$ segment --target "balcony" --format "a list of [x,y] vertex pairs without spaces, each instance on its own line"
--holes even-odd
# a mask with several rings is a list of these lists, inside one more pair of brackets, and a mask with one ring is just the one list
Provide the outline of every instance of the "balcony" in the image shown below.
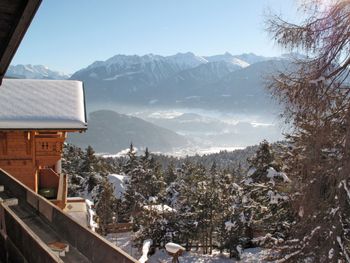
[[[86,263],[111,262],[132,263],[137,261],[123,251],[99,236],[87,228],[81,225],[70,216],[24,185],[9,174],[0,169],[0,185],[4,188],[0,195],[4,202],[0,202],[0,262],[4,262],[8,260],[12,262],[25,262],[32,263],[47,262],[52,263],[61,262],[82,262]],[[57,243],[65,244],[69,249],[64,256],[53,251],[50,244]],[[18,199],[18,203],[6,201]]]
[[39,183],[38,190],[39,194],[43,196],[48,199],[62,209],[66,206],[67,193],[67,176],[64,174],[57,174],[53,169],[49,168],[39,169]]

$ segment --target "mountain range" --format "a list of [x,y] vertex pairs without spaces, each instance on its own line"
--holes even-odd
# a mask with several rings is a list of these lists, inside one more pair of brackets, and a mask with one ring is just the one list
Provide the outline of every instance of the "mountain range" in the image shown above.
[[259,110],[269,110],[275,106],[271,101],[264,87],[265,76],[281,67],[281,61],[287,61],[286,56],[276,57],[265,57],[249,53],[238,55],[233,55],[227,52],[221,55],[205,56],[199,56],[187,51],[187,53],[180,53],[170,56],[163,56],[152,54],[142,55],[116,55],[104,61],[96,61],[90,65],[70,75],[57,72],[41,65],[22,65],[10,66],[7,73],[7,77],[53,79],[71,79],[84,81],[85,88],[88,105],[116,103],[130,105],[139,105],[161,107],[188,107],[249,112]]
[[[91,113],[89,117],[89,129],[86,134],[72,135],[70,141],[83,148],[90,144],[99,152],[115,153],[128,147],[132,141],[139,148],[150,147],[151,151],[172,152],[175,148],[189,147],[188,137],[193,142],[200,144],[219,146],[232,145],[244,145],[251,143],[255,143],[254,138],[268,138],[272,133],[277,139],[276,130],[273,126],[261,126],[257,127],[247,122],[240,120],[238,125],[228,125],[219,118],[213,119],[203,118],[199,115],[184,114],[172,119],[157,119],[144,117],[141,109],[156,113],[168,109],[200,109],[223,112],[228,111],[236,114],[265,116],[276,110],[276,105],[265,88],[268,75],[288,66],[289,57],[285,56],[277,57],[269,57],[259,56],[252,53],[233,55],[227,52],[221,55],[207,56],[198,56],[190,52],[166,56],[150,54],[141,56],[135,55],[116,55],[104,61],[96,61],[90,65],[70,75],[57,72],[41,65],[18,65],[9,67],[6,76],[16,78],[65,79],[82,80],[84,84],[87,103],[87,110]],[[120,114],[105,109],[119,109],[123,104],[137,111],[120,110],[122,112],[139,116],[143,119]],[[182,136],[174,132],[188,136]]]
[[71,76],[70,75],[58,71],[52,70],[45,66],[41,65],[33,65],[29,64],[25,65],[20,64],[16,65],[10,65],[6,73],[6,77],[15,78],[41,79],[56,79],[58,80],[63,79],[67,79]]
[[282,58],[272,58],[260,56],[251,53],[234,56],[227,52],[221,55],[201,57],[190,52],[167,56],[163,56],[150,54],[142,56],[135,56],[117,55],[105,61],[97,61],[71,75],[71,79],[84,81],[88,103],[91,105],[101,103],[113,103],[163,107],[189,107],[224,110],[238,110],[244,112],[250,112],[258,109],[268,111],[275,106],[271,101],[269,95],[264,88],[264,76],[276,71],[286,59]]

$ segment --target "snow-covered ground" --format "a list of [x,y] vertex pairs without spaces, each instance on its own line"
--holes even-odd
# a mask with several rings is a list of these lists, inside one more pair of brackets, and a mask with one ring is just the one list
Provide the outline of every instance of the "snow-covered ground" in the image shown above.
[[[268,262],[263,259],[271,254],[271,250],[267,249],[255,248],[251,248],[243,251],[242,258],[240,261],[234,259],[230,259],[227,253],[220,254],[219,251],[214,251],[212,255],[204,255],[199,252],[186,252],[178,259],[182,263],[230,263],[234,262],[247,263],[259,263]],[[107,239],[111,242],[116,245],[135,258],[138,259],[142,256],[142,252],[136,248],[132,244],[132,235],[131,231],[126,233],[108,234]],[[157,250],[155,254],[149,257],[147,263],[171,263],[172,257],[168,255],[164,248],[160,250]]]
[[137,249],[138,248],[133,247],[132,234],[131,232],[128,232],[124,233],[120,233],[108,234],[106,237],[107,241],[108,240],[117,246],[122,249],[130,255],[137,259],[141,257],[142,253],[142,252]]
[[[241,261],[237,261],[229,258],[227,254],[219,254],[219,252],[213,253],[213,255],[204,255],[199,253],[191,252],[187,252],[182,255],[179,259],[180,263],[230,263],[234,262],[253,263],[268,262],[263,259],[270,254],[270,250],[258,248],[252,248],[244,251],[242,257]],[[172,257],[168,255],[165,250],[158,250],[155,254],[150,257],[148,263],[169,263],[172,261]]]

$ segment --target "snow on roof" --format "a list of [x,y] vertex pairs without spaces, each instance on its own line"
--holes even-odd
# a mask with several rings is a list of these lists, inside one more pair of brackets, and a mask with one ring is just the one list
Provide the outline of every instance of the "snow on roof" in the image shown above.
[[59,80],[41,80],[19,79],[4,79],[0,89],[0,129],[77,129],[79,130],[86,129],[87,125],[85,115],[85,109],[83,85],[81,81]]
[[180,245],[175,243],[170,242],[166,244],[165,247],[168,252],[172,253],[176,253],[181,250],[184,251],[185,251],[185,248]]

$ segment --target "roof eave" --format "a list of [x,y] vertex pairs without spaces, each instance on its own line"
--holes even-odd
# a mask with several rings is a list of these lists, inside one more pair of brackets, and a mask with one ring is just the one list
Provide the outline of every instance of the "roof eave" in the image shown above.
[[35,128],[31,127],[33,128],[0,128],[0,131],[60,131],[77,132],[82,132],[87,130],[87,127],[83,128]]
[[23,1],[24,5],[22,9],[20,9],[16,18],[15,24],[9,33],[9,37],[7,39],[7,43],[6,47],[0,55],[0,85],[8,67],[9,67],[10,63],[16,52],[25,34],[37,11],[42,1],[43,0],[30,0],[26,1]]

